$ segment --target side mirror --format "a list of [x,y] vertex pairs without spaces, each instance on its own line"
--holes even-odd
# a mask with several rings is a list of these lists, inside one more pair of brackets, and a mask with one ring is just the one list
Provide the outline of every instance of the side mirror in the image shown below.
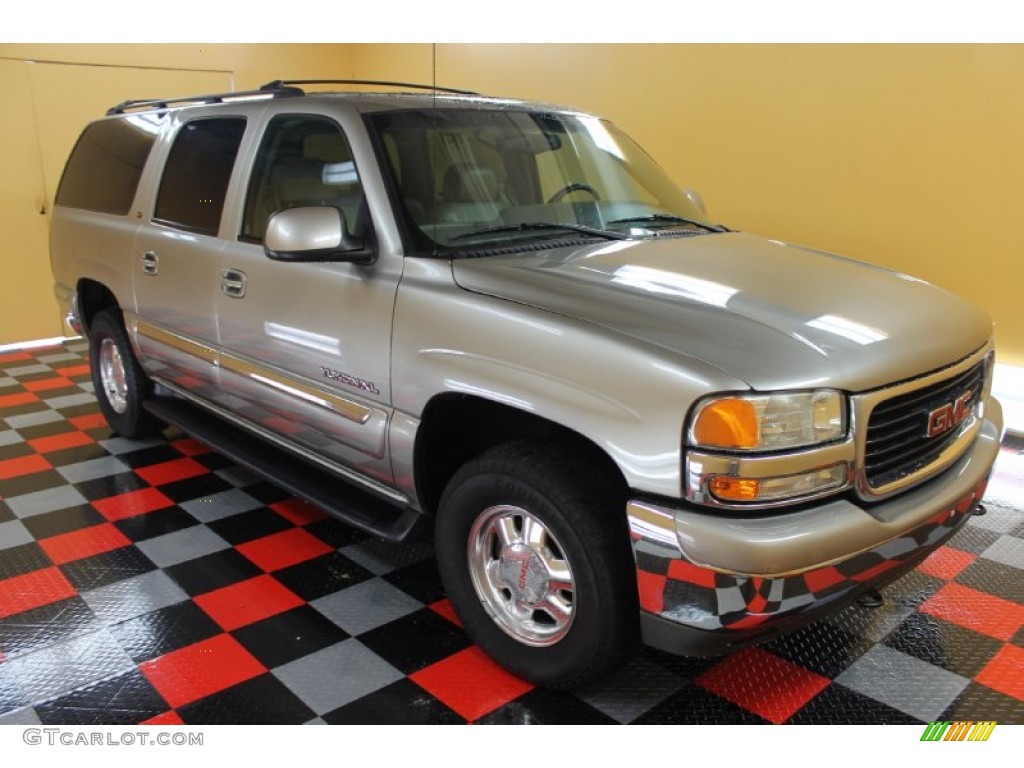
[[700,211],[700,213],[706,216],[707,212],[706,207],[702,198],[698,191],[692,188],[683,188],[683,194],[686,199]]
[[284,261],[336,261],[368,264],[374,262],[375,254],[366,248],[362,238],[355,238],[348,234],[344,213],[339,208],[327,206],[310,206],[287,209],[278,212],[270,216],[264,238],[264,251],[269,258]]

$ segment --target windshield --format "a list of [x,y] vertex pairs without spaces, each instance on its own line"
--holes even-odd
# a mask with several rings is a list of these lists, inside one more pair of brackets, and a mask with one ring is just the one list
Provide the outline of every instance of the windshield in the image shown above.
[[703,234],[722,230],[708,223],[705,216],[632,140],[608,122],[592,117],[572,114],[486,109],[434,109],[371,114],[367,119],[378,140],[396,192],[395,198],[417,250],[455,255],[459,252],[530,244],[533,248],[566,240],[614,239]]

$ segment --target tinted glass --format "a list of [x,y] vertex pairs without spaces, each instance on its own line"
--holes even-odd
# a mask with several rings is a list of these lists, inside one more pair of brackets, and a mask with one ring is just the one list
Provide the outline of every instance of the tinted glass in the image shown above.
[[69,157],[55,201],[59,205],[122,215],[129,211],[144,167],[160,126],[161,117],[153,115],[131,115],[123,118],[101,121],[89,125],[82,134]]
[[198,120],[185,124],[177,135],[166,164],[158,195],[154,219],[203,234],[217,234],[228,184],[245,127],[245,120],[241,118],[217,118]]
[[367,211],[358,174],[350,148],[339,126],[328,119],[312,116],[289,115],[276,118],[269,124],[258,153],[249,187],[241,234],[242,238],[251,241],[262,241],[269,218],[274,212],[300,206],[333,206],[343,211],[349,235],[360,236],[367,223]]

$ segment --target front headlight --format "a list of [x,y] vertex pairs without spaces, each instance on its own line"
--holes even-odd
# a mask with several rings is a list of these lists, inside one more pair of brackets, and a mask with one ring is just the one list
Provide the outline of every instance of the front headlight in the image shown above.
[[836,390],[818,390],[807,392],[760,394],[742,394],[712,397],[701,401],[695,409],[689,433],[689,443],[697,447],[736,451],[769,451],[806,447],[843,439],[847,430],[847,409],[845,396]]

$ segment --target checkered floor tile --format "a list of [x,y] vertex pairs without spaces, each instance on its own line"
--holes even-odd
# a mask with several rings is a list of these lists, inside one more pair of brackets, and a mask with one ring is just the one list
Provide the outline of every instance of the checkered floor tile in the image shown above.
[[173,429],[157,440],[131,441],[111,434],[94,401],[83,341],[52,348],[0,355],[0,723],[36,724],[235,723],[921,723],[936,719],[1024,721],[1024,441],[1007,438],[986,498],[987,510],[913,572],[885,590],[886,603],[876,609],[854,607],[784,638],[719,659],[678,658],[648,649],[601,685],[569,693],[535,688],[501,670],[468,641],[442,591],[428,544],[385,544],[348,528]]

